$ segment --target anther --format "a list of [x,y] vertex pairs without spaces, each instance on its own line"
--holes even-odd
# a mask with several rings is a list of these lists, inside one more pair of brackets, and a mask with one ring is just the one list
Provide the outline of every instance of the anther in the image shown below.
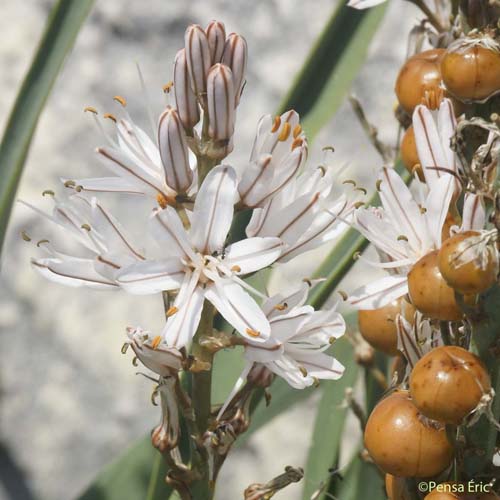
[[418,207],[420,208],[420,212],[421,214],[425,214],[427,211],[427,209],[425,207],[421,206],[422,207]]
[[291,150],[293,150],[298,147],[302,146],[303,142],[304,142],[302,138],[298,137],[299,138],[295,138],[291,145]]
[[132,363],[134,367],[137,367],[138,365],[138,359],[136,355],[132,360]]
[[358,202],[357,202],[353,205],[355,209],[359,209],[359,208],[364,206],[365,204],[364,202],[360,201]]
[[341,290],[338,290],[338,294],[341,296],[343,301],[347,301],[348,299],[348,294],[345,292]]
[[85,223],[81,225],[81,228],[87,231],[91,231],[91,226],[89,224]]
[[306,283],[309,287],[312,287],[312,281],[308,278],[304,278],[302,281]]
[[64,182],[64,186],[68,188],[74,188],[76,185],[75,181],[71,180],[68,180]]
[[109,113],[105,113],[103,116],[103,118],[112,120],[115,124],[117,121],[117,120],[115,116],[113,114]]
[[21,236],[24,241],[29,242],[31,241],[31,239],[24,229],[21,233]]
[[298,124],[294,127],[293,132],[293,137],[294,139],[298,138],[298,137],[301,133],[302,132],[302,128],[300,124]]
[[92,113],[96,115],[98,114],[98,112],[95,107],[89,106],[88,106],[84,108],[84,112],[88,112]]
[[171,317],[172,316],[178,312],[178,308],[176,306],[172,306],[167,310],[166,315],[167,317]]
[[254,330],[250,328],[246,328],[246,333],[251,336],[254,337],[260,337],[260,332]]
[[172,81],[168,81],[162,88],[164,93],[168,94],[169,93],[170,93],[173,88],[174,84],[174,82]]
[[367,190],[365,188],[361,187],[357,187],[356,190],[361,192],[365,195],[367,194]]
[[281,303],[283,304],[278,304],[274,306],[274,309],[279,311],[283,311],[287,309],[288,305],[285,303]]
[[313,379],[313,384],[315,388],[319,387],[320,386],[320,382],[318,378],[316,377],[312,377]]
[[283,125],[282,129],[278,136],[278,140],[282,142],[286,141],[288,138],[290,134],[291,130],[291,126],[289,122],[285,122]]
[[397,237],[397,241],[404,241],[408,242],[409,241],[407,237],[404,235],[400,235]]
[[127,103],[126,99],[123,97],[119,95],[115,95],[113,98],[113,100],[117,102],[124,107],[126,107]]
[[376,190],[379,191],[381,190],[381,186],[382,180],[380,179],[376,181]]
[[78,191],[78,193],[82,191],[83,190],[83,186],[79,185],[74,188],[77,193]]
[[121,353],[123,354],[126,354],[127,351],[130,345],[130,344],[126,342],[122,345],[121,349]]
[[323,178],[326,174],[326,167],[324,165],[320,165],[316,168],[321,171],[321,175]]
[[271,133],[275,133],[280,128],[281,122],[281,118],[278,116],[276,116],[274,120],[274,121],[273,125],[271,129]]
[[54,191],[50,190],[45,190],[42,192],[42,196],[46,196],[47,195],[51,196],[55,196],[55,195]]
[[49,243],[50,243],[48,239],[42,239],[40,240],[36,243],[37,248],[38,246],[39,248],[42,244]]
[[308,373],[304,366],[299,366],[299,369],[301,373],[304,377],[307,377],[308,375]]
[[234,265],[231,267],[231,271],[236,272],[241,272],[241,267],[238,265]]
[[168,201],[164,195],[160,193],[160,194],[157,195],[156,199],[158,203],[159,206],[163,209],[165,209],[168,205]]
[[335,152],[335,148],[332,146],[326,146],[322,148],[322,151],[325,152],[333,152],[331,153]]
[[351,179],[348,179],[344,181],[343,180],[342,184],[350,184],[354,186],[355,187],[356,187],[356,183],[355,181]]
[[156,350],[161,342],[162,338],[162,337],[158,335],[156,336],[155,336],[151,344],[152,348]]
[[337,339],[337,338],[332,336],[332,337],[329,338],[329,344],[332,345]]
[[151,402],[153,406],[158,406],[157,400],[158,394],[158,389],[156,388],[152,391],[151,396]]

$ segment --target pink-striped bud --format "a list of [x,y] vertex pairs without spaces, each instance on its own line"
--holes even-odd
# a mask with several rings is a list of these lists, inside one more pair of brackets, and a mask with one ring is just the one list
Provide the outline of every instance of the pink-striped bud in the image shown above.
[[159,150],[165,174],[166,184],[178,193],[183,193],[187,192],[193,181],[193,170],[190,168],[186,135],[182,123],[176,110],[168,106],[159,118],[158,135]]
[[231,70],[223,64],[217,63],[210,70],[207,80],[207,96],[208,106],[209,128],[208,132],[210,137],[215,140],[227,140],[231,138],[234,132],[235,116],[235,107],[234,84]]
[[187,65],[186,54],[185,49],[181,49],[176,56],[174,64],[174,90],[176,105],[180,119],[186,129],[191,129],[200,121],[200,112],[196,97],[191,88],[189,75]]
[[225,27],[223,23],[218,21],[212,20],[208,25],[205,31],[207,36],[211,57],[212,65],[221,61],[226,39]]
[[247,42],[243,37],[235,33],[231,33],[226,41],[222,58],[222,63],[228,66],[232,70],[235,92],[235,105],[236,107],[239,103],[240,98],[245,81],[245,77],[248,53]]
[[211,66],[211,58],[207,35],[200,25],[190,25],[185,32],[185,46],[187,63],[192,89],[195,94],[200,101],[204,103],[204,98],[207,88],[207,76]]

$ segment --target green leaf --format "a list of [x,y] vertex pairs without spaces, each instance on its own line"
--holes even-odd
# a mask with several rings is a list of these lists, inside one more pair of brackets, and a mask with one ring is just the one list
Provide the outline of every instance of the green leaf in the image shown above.
[[73,46],[80,27],[86,18],[93,4],[93,0],[59,0],[51,12],[43,35],[31,65],[22,84],[9,118],[0,146],[0,251],[3,243],[12,205],[33,135],[40,115],[65,58]]
[[117,460],[106,467],[99,475],[94,483],[80,496],[77,500],[135,500],[139,499],[152,500],[168,500],[173,490],[165,484],[166,471],[164,462],[159,452],[152,447],[149,435],[136,442]]
[[345,389],[354,386],[358,375],[358,366],[353,359],[352,345],[346,342],[335,351],[335,356],[343,361],[346,366],[346,371],[340,380],[330,383],[321,383],[323,393],[314,426],[313,436],[305,469],[305,479],[303,496],[304,500],[309,500],[321,482],[325,480],[328,467],[335,466],[339,458],[341,438],[344,428],[347,409],[340,406],[345,396]]

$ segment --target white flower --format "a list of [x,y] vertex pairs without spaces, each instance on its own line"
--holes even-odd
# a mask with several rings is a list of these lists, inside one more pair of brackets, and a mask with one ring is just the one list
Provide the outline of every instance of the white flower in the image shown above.
[[[423,105],[419,105],[415,108],[412,121],[414,130],[416,147],[426,182],[430,187],[435,180],[450,174],[459,174],[459,159],[451,147],[451,141],[454,136],[457,124],[452,104],[449,99],[443,99],[437,111],[432,111]],[[455,189],[458,194],[461,186],[455,178]]]
[[388,168],[383,168],[379,178],[379,192],[383,208],[362,208],[356,211],[354,226],[381,252],[387,257],[388,262],[374,264],[379,267],[395,270],[394,274],[377,280],[356,290],[349,298],[350,304],[360,309],[373,309],[381,307],[408,293],[407,275],[412,265],[432,250],[440,248],[442,227],[446,218],[454,190],[454,177],[448,173],[434,180],[422,204],[417,203],[412,194],[395,170]]
[[233,397],[245,382],[248,375],[254,366],[262,365],[285,380],[295,389],[302,389],[317,383],[318,379],[340,379],[345,368],[339,361],[325,353],[334,340],[345,334],[345,322],[342,316],[333,308],[328,311],[315,311],[313,307],[305,304],[310,287],[305,282],[300,288],[287,296],[277,294],[267,299],[262,307],[271,327],[270,337],[263,343],[256,343],[254,339],[246,339],[245,348],[246,365],[236,384],[219,413],[221,417]]
[[50,220],[63,229],[64,234],[70,236],[81,245],[81,256],[69,255],[57,250],[46,240],[41,240],[38,245],[49,256],[41,259],[33,259],[32,263],[35,269],[48,279],[69,286],[85,286],[101,289],[117,289],[118,285],[115,280],[117,272],[124,266],[129,265],[135,262],[145,260],[144,252],[132,240],[116,219],[102,205],[95,197],[89,199],[82,195],[74,195],[65,200],[59,200],[53,196],[54,206],[52,215],[47,214],[28,204],[26,205]]
[[319,167],[314,169],[306,169],[298,177],[294,177],[286,186],[260,208],[254,210],[249,224],[246,229],[247,236],[278,237],[286,244],[279,261],[286,262],[301,254],[336,238],[348,228],[347,224],[355,208],[360,192],[346,193],[346,187],[342,186],[342,191],[335,189],[337,185],[336,176],[332,168]]
[[385,2],[387,0],[348,0],[350,1],[346,4],[350,7],[352,7],[359,10],[362,10],[373,7]]
[[95,110],[91,110],[98,124],[110,145],[97,148],[97,155],[101,162],[115,176],[83,179],[62,179],[66,186],[79,191],[86,191],[94,193],[107,192],[144,195],[151,198],[162,207],[168,204],[174,204],[178,195],[192,194],[196,191],[197,177],[195,165],[190,163],[186,135],[176,110],[168,106],[160,117],[158,123],[158,137],[153,141],[138,125],[134,123],[126,111],[125,102],[121,98],[117,97],[123,105],[122,110],[126,117],[111,120],[116,125],[117,140],[105,133],[96,116]]
[[129,327],[126,331],[128,339],[121,351],[125,353],[126,347],[130,346],[141,363],[149,369],[162,377],[167,377],[179,371],[182,367],[183,355],[178,349],[167,346],[164,340],[161,336],[155,336],[139,327],[135,328]]
[[167,321],[163,334],[169,346],[179,348],[188,344],[196,331],[201,315],[204,299],[209,300],[228,322],[242,335],[263,343],[270,333],[269,322],[257,304],[243,288],[250,288],[237,276],[252,273],[270,265],[278,258],[282,250],[282,242],[277,238],[248,238],[224,248],[225,240],[231,225],[236,197],[236,174],[232,167],[221,165],[210,171],[198,193],[191,218],[191,228],[187,232],[173,207],[154,211],[151,219],[153,235],[158,241],[168,256],[162,260],[138,262],[123,270],[118,277],[118,283],[131,293],[145,294],[171,290],[179,291],[172,308],[173,312]]

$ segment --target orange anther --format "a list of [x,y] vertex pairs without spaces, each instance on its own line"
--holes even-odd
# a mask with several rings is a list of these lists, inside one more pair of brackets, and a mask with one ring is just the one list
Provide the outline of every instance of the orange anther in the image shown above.
[[151,344],[153,349],[157,349],[160,343],[161,343],[162,337],[158,335],[159,336],[155,336]]
[[291,126],[289,122],[285,122],[279,135],[278,138],[279,141],[283,142],[287,140],[290,134],[291,130]]
[[169,317],[173,316],[174,314],[178,312],[178,308],[175,306],[173,306],[169,308],[166,313],[166,316]]
[[174,85],[173,81],[169,81],[162,87],[165,94],[166,93],[170,93]]
[[247,328],[246,331],[247,334],[253,337],[260,337],[260,332],[254,330],[250,328]]
[[241,272],[241,267],[237,265],[233,265],[231,268],[231,271],[236,272]]
[[115,124],[117,121],[117,120],[115,116],[113,114],[109,113],[105,113],[103,116],[103,118],[112,120]]
[[278,116],[276,116],[274,120],[274,121],[273,125],[271,129],[271,133],[275,133],[279,128],[281,125],[281,118]]
[[84,108],[84,112],[90,112],[97,115],[98,113],[98,112],[95,107],[89,106],[88,106]]
[[113,100],[114,100],[120,104],[124,107],[126,107],[127,103],[126,99],[123,97],[119,95],[115,95],[113,98]]
[[293,137],[296,138],[301,134],[302,130],[302,128],[300,124],[298,124],[294,127],[293,132]]

